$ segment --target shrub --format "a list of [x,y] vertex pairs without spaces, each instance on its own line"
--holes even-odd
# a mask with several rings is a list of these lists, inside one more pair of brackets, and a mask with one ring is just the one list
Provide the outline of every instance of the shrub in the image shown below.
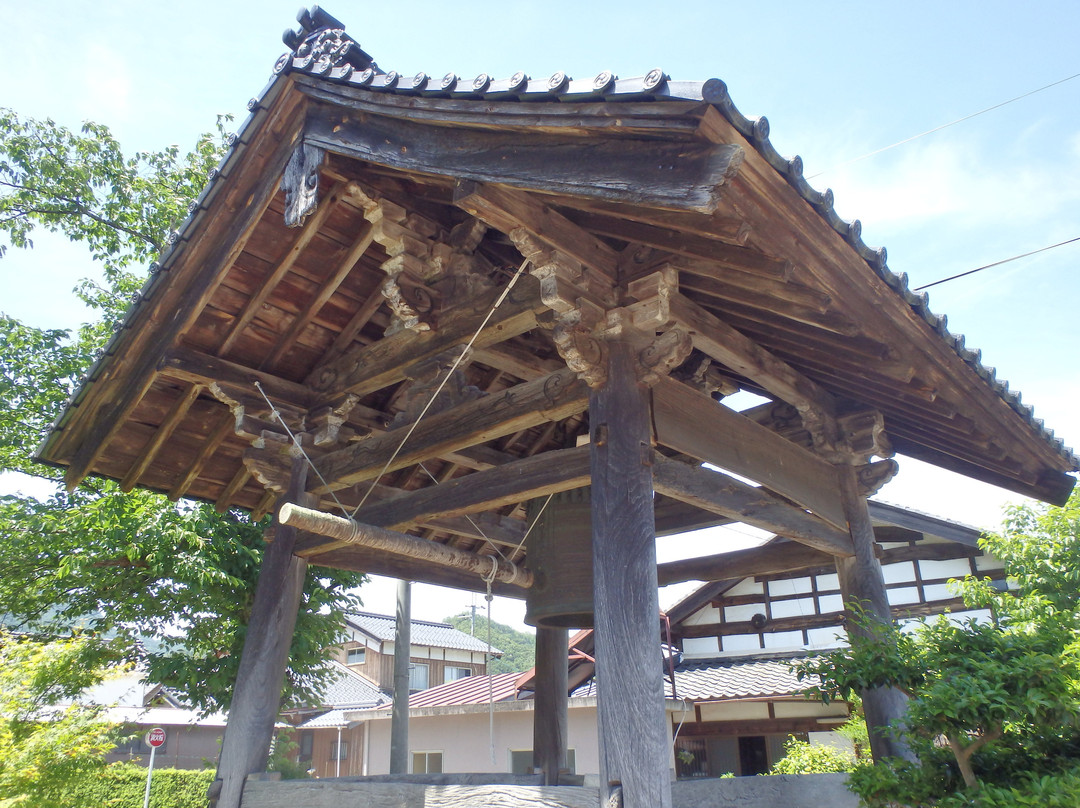
[[859,765],[853,752],[826,745],[815,744],[790,738],[784,744],[785,756],[773,765],[770,774],[803,774],[849,772]]
[[[142,808],[147,774],[147,769],[130,764],[119,763],[111,765],[96,773],[88,773],[68,780],[61,788],[63,805],[73,808]],[[204,808],[207,804],[207,791],[216,773],[212,770],[187,770],[162,768],[154,770],[151,791],[150,808]],[[26,808],[37,808],[33,802],[26,802]]]

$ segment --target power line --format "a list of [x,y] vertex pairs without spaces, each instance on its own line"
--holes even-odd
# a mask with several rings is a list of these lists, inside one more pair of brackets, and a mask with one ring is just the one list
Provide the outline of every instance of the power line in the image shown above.
[[920,291],[956,279],[979,272],[986,269],[998,266],[1075,242],[1080,241],[1080,236],[1074,238],[995,262],[923,285],[915,288],[913,291]]
[[917,139],[937,132],[970,119],[1043,91],[1076,78],[1080,77],[1080,73],[1078,73],[1046,85],[976,112],[967,115],[950,122],[912,136],[876,150],[837,164],[807,177],[808,181],[834,170],[868,158]]

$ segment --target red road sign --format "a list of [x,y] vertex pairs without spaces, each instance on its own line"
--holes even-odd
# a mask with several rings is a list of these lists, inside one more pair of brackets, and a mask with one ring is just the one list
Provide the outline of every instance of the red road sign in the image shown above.
[[157,748],[163,746],[166,740],[166,734],[164,728],[156,727],[149,730],[145,736],[145,740],[148,745],[153,748]]

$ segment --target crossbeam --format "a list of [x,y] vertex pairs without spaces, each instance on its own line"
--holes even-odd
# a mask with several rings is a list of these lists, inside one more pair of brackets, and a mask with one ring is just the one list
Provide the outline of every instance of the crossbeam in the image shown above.
[[380,551],[427,561],[489,577],[510,584],[517,584],[526,588],[532,585],[532,573],[494,555],[480,555],[376,526],[368,525],[291,503],[285,503],[278,512],[279,524],[326,536],[349,545],[356,544]]
[[831,562],[833,556],[850,556],[853,552],[851,540],[847,533],[759,487],[751,486],[723,473],[691,465],[656,454],[653,459],[653,484],[656,491],[683,502],[793,539],[827,554]]

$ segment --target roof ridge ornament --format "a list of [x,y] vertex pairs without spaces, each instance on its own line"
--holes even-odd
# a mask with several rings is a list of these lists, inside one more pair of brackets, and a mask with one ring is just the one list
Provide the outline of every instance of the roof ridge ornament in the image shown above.
[[[376,74],[382,73],[372,57],[361,48],[359,44],[346,33],[344,24],[326,12],[316,4],[310,10],[303,8],[297,14],[300,30],[286,29],[282,37],[284,43],[292,53],[285,54],[275,63],[274,73],[280,73],[292,66],[310,70],[321,75],[328,74],[331,69],[348,64],[353,69],[363,71],[369,70]],[[300,60],[297,64],[294,59]]]

